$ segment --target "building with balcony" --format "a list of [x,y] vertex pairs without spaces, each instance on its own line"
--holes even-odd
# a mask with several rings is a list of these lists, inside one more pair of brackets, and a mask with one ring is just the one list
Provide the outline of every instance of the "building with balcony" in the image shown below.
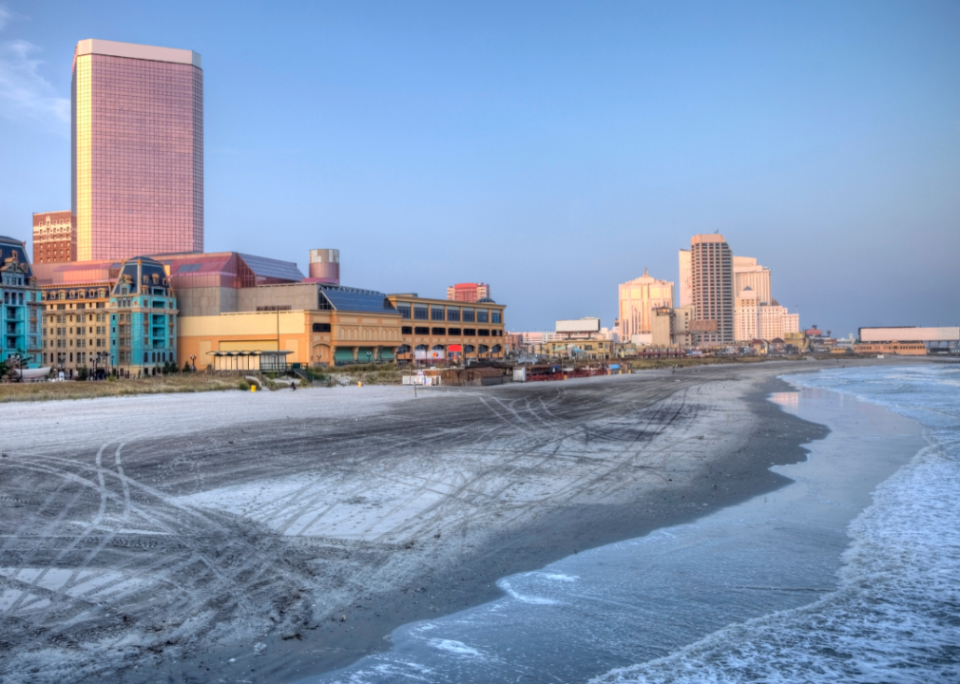
[[[46,285],[41,287],[43,302],[42,306],[43,340],[42,363],[72,376],[82,369],[110,369],[110,324],[107,312],[115,277],[95,280],[89,278],[74,282]],[[119,272],[119,263],[114,271]]]
[[28,367],[37,367],[42,359],[41,295],[26,254],[24,243],[9,237],[0,236],[0,290],[3,302],[0,312],[0,360],[6,361],[14,357]]
[[111,365],[122,372],[155,375],[167,365],[177,363],[177,309],[176,300],[163,264],[149,257],[139,257],[123,263],[111,292],[106,312],[109,317]]

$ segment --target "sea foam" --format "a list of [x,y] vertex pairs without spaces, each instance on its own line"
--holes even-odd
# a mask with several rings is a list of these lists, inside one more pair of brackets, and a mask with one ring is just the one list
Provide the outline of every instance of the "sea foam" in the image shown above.
[[874,491],[873,502],[849,527],[851,543],[843,558],[839,588],[809,606],[775,613],[725,628],[664,658],[612,671],[591,681],[598,683],[856,682],[925,683],[935,681],[960,681],[960,473],[960,367],[926,365],[910,367],[851,369],[787,378],[796,385],[836,390],[873,402],[921,422],[929,446]]

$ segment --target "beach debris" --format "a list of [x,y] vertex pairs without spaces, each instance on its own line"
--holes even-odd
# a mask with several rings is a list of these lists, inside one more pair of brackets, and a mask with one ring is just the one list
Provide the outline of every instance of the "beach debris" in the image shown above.
[[[288,630],[281,634],[281,638],[285,641],[295,639],[300,640],[301,636],[299,632],[292,630]],[[341,621],[345,620],[345,616],[341,616]]]
[[340,618],[340,622],[344,622],[347,620],[347,616],[345,614],[341,614]]

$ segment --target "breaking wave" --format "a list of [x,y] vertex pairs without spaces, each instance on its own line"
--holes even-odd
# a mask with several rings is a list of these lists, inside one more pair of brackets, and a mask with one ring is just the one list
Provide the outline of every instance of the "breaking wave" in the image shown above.
[[922,423],[928,446],[874,491],[873,502],[849,527],[850,546],[844,555],[838,590],[805,607],[778,612],[723,629],[666,657],[611,671],[590,681],[597,684],[787,682],[831,683],[835,682],[919,684],[960,680],[960,390],[960,368],[943,365],[848,369],[787,378],[796,385],[839,391],[878,404]]

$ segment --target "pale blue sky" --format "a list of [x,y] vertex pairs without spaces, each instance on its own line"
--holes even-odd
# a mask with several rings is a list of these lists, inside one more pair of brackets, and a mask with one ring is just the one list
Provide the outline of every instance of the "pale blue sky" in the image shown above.
[[31,212],[70,208],[69,66],[78,39],[97,38],[193,49],[202,54],[205,75],[206,249],[238,250],[297,261],[305,271],[308,248],[339,247],[345,284],[442,298],[449,283],[478,280],[490,283],[496,300],[506,304],[509,329],[551,329],[554,319],[598,314],[608,326],[616,315],[617,284],[644,273],[676,281],[678,252],[694,233],[722,231],[736,254],[754,256],[773,270],[773,295],[802,318],[843,336],[863,324],[960,324],[960,2],[515,3],[67,2],[0,0],[0,233],[29,239]]

